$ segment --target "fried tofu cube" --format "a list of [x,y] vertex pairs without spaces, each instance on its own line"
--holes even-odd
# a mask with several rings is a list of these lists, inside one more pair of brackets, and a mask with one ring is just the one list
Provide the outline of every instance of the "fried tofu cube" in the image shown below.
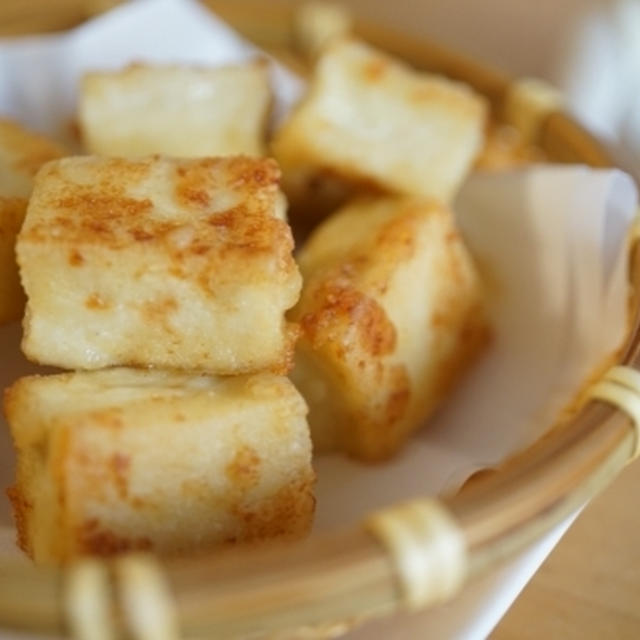
[[42,136],[28,131],[16,123],[6,120],[0,119],[0,325],[19,319],[23,312],[25,298],[20,284],[15,255],[15,241],[23,221],[35,174],[42,164],[49,160],[64,155],[62,147]]
[[418,72],[362,43],[350,40],[342,40],[330,44],[319,60],[307,95],[277,133],[273,143],[273,152],[285,171],[290,167],[301,166],[329,170],[355,180],[375,182],[390,192],[434,198],[446,203],[451,201],[482,145],[486,110],[485,101],[466,86],[438,76]]
[[486,341],[487,327],[483,310],[483,295],[477,271],[454,225],[452,213],[439,203],[403,198],[384,198],[358,201],[345,207],[321,224],[300,252],[299,262],[305,283],[301,299],[291,315],[302,326],[292,378],[310,406],[309,420],[315,451],[341,450],[365,462],[390,458],[441,404],[446,395]]
[[120,71],[88,73],[83,79],[79,104],[79,118],[83,139],[89,152],[100,155],[125,156],[141,156],[156,153],[184,157],[214,156],[240,154],[264,155],[265,131],[271,102],[268,69],[264,60],[244,65],[215,68],[134,65]]
[[285,321],[284,312],[297,302],[302,281],[292,255],[293,242],[289,226],[281,218],[282,197],[278,187],[279,171],[273,160],[236,157],[179,160],[157,157],[134,160],[94,157],[72,157],[48,164],[39,172],[16,249],[22,280],[28,299],[24,323],[23,351],[31,360],[70,369],[96,369],[109,366],[155,366],[222,374],[242,374],[267,369],[284,374],[291,366],[296,329]]
[[268,373],[230,377],[211,377],[158,371],[115,368],[96,372],[79,372],[21,378],[5,394],[5,409],[17,453],[17,479],[9,492],[14,508],[20,546],[38,563],[60,563],[85,554],[106,555],[134,549],[148,549],[164,554],[183,553],[231,542],[260,540],[278,536],[300,536],[309,530],[314,509],[311,449],[304,402],[288,379]]

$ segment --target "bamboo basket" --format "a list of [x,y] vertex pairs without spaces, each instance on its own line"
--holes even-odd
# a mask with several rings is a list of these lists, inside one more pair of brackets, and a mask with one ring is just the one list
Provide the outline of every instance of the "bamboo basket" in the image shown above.
[[[640,414],[629,402],[625,412],[608,402],[588,400],[575,415],[496,471],[468,483],[459,493],[385,511],[358,527],[312,538],[295,545],[280,543],[230,550],[203,557],[160,560],[149,557],[131,556],[103,562],[85,561],[65,569],[39,568],[0,556],[0,628],[36,632],[45,636],[76,635],[95,638],[130,635],[142,638],[171,638],[176,628],[184,638],[321,637],[337,634],[365,618],[388,615],[401,609],[425,607],[455,595],[466,583],[520,552],[608,485],[637,452],[638,429],[627,414]],[[363,38],[415,64],[467,82],[489,98],[495,115],[503,118],[516,84],[507,76],[454,53],[360,21],[355,28]],[[285,60],[291,59],[291,4],[209,0],[208,4],[247,37]],[[72,26],[114,2],[4,0],[0,7],[0,35],[55,30]],[[534,141],[552,161],[584,163],[596,167],[611,166],[611,160],[599,143],[566,114],[553,110],[536,123]],[[630,267],[633,325],[619,362],[633,369],[640,368],[640,325],[639,321],[640,253],[633,251]],[[422,566],[419,576],[410,568]],[[525,99],[524,108],[536,111]],[[135,614],[145,610],[149,618]]]

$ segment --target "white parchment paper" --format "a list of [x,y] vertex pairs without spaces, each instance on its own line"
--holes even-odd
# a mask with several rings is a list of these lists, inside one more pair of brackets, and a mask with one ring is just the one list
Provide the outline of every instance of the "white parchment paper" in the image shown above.
[[[411,496],[429,494],[456,488],[475,470],[493,465],[541,436],[583,383],[622,343],[627,327],[626,237],[636,208],[635,185],[627,175],[617,170],[597,171],[577,166],[547,166],[499,174],[476,174],[466,182],[455,204],[460,226],[485,278],[488,308],[494,331],[493,343],[440,412],[396,459],[382,466],[364,466],[336,455],[317,459],[317,530],[353,522],[370,509]],[[77,81],[85,70],[121,67],[132,62],[194,63],[215,65],[244,61],[258,51],[192,0],[139,0],[92,21],[67,34],[0,42],[0,115],[12,117],[35,129],[65,140],[75,109]],[[439,637],[474,637],[495,622],[558,539],[559,529],[497,578],[442,611],[429,613],[429,628],[449,630]],[[19,353],[20,328],[16,325],[0,328],[0,386],[33,369]],[[282,116],[302,92],[302,82],[274,63],[273,80],[278,118]],[[0,422],[0,484],[7,486],[13,477],[13,457],[5,425]],[[406,633],[396,628],[393,638],[416,637],[416,622],[393,621],[394,625],[408,624]],[[6,502],[0,506],[0,524],[11,524]],[[0,551],[8,551],[10,537],[0,534]]]

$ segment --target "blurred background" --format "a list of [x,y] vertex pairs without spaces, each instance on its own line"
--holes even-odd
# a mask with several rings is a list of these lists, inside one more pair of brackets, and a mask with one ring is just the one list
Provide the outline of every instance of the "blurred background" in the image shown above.
[[[640,180],[640,0],[473,0],[343,0],[358,16],[446,45],[515,75],[544,78],[565,93],[571,112],[616,150],[622,164]],[[66,28],[89,16],[119,4],[118,0],[0,0],[0,34],[7,35]],[[204,4],[216,8],[217,0],[204,0]],[[244,0],[235,0],[238,7]]]

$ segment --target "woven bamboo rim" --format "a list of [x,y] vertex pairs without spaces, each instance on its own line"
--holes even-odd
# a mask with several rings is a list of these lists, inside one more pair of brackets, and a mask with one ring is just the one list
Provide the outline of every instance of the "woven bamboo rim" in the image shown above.
[[[251,548],[237,548],[203,557],[165,560],[135,557],[105,562],[88,561],[66,569],[37,568],[16,559],[0,558],[0,627],[59,636],[66,633],[97,638],[128,634],[136,638],[171,638],[177,628],[183,637],[246,638],[315,626],[336,632],[357,621],[451,597],[461,585],[516,554],[608,485],[637,451],[638,434],[624,409],[614,408],[609,397],[604,401],[589,400],[571,420],[556,428],[494,473],[481,476],[457,494],[377,514],[361,526],[311,538],[296,545],[277,543]],[[365,23],[357,23],[357,31],[365,39],[419,66],[436,70],[471,84],[489,98],[495,113],[500,115],[514,84],[508,77],[439,47]],[[0,35],[60,29],[73,25],[110,2],[70,0],[4,0],[0,7]],[[290,43],[291,8],[289,4],[208,0],[208,4],[243,33],[271,51],[287,57]],[[553,161],[583,163],[597,167],[612,166],[606,151],[569,116],[557,111],[547,114],[536,133],[536,142]],[[630,267],[633,327],[618,362],[640,369],[640,252],[633,250]],[[131,614],[132,604],[143,595],[152,619],[164,621],[161,629]],[[407,560],[409,568],[419,561],[427,568],[417,579],[406,575]],[[433,544],[444,543],[433,564]],[[86,607],[92,607],[96,617],[87,619]],[[636,388],[631,399],[640,407]],[[404,536],[405,542],[396,550],[396,541]],[[103,625],[95,625],[102,615]]]

